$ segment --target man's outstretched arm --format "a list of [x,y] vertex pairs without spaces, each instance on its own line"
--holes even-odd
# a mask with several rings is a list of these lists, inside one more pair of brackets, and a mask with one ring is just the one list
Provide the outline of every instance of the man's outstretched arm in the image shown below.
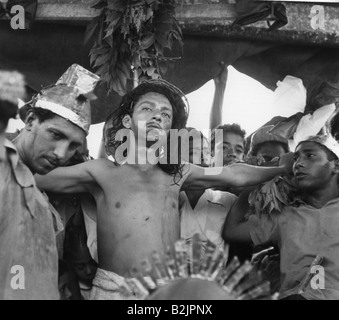
[[51,192],[62,193],[78,193],[89,192],[92,185],[96,182],[93,173],[104,165],[99,162],[104,162],[109,160],[92,160],[87,162],[72,166],[66,167],[60,167],[52,171],[46,175],[35,175],[36,182],[38,187],[42,190]]
[[276,167],[261,167],[244,164],[233,164],[225,167],[205,168],[193,165],[189,165],[187,175],[185,176],[185,180],[183,184],[182,190],[195,190],[212,188],[245,187],[254,186],[265,181],[272,180],[275,176],[287,174],[291,172],[293,163],[293,153],[285,155],[281,158],[280,166]]

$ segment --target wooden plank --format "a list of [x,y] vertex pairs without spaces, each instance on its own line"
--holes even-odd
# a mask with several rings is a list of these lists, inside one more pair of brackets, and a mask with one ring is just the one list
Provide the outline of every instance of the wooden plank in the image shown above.
[[[288,19],[288,24],[277,31],[269,31],[266,20],[242,27],[231,27],[232,23],[236,17],[236,13],[234,0],[177,0],[178,6],[176,12],[177,19],[182,27],[185,34],[191,34],[231,38],[243,38],[274,41],[280,41],[294,43],[300,43],[319,44],[339,47],[339,7],[332,4],[281,2],[285,5]],[[96,0],[39,0],[36,21],[54,21],[77,22],[85,25],[94,17],[101,12],[90,7],[98,1]],[[0,3],[6,4],[7,0],[0,0]]]
[[[86,23],[91,20],[100,13],[100,11],[90,8],[99,1],[95,0],[38,0],[38,4],[36,16],[36,21],[82,21]],[[0,0],[0,1],[4,6],[7,2],[7,0]]]
[[[266,21],[262,21],[242,27],[234,27],[232,24],[236,16],[235,5],[228,2],[210,3],[208,5],[215,8],[217,12],[213,16],[208,12],[204,15],[203,10],[199,10],[204,6],[199,0],[200,3],[191,5],[188,4],[178,7],[177,17],[181,26],[186,34],[189,34],[230,38],[254,39],[261,40],[285,42],[289,43],[316,44],[339,47],[339,7],[331,4],[307,3],[301,3],[283,2],[288,20],[288,24],[276,31],[270,31]],[[218,17],[220,12],[228,11],[228,14],[220,13],[224,16]],[[184,16],[181,12],[185,12]]]

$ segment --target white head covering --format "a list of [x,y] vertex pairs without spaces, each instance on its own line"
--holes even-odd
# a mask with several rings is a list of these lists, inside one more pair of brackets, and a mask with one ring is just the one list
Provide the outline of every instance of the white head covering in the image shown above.
[[324,146],[329,150],[336,155],[339,160],[339,145],[337,141],[330,135],[315,135],[317,136],[312,136],[303,141],[299,142],[300,143],[296,146],[298,147],[301,143],[306,142],[314,142]]

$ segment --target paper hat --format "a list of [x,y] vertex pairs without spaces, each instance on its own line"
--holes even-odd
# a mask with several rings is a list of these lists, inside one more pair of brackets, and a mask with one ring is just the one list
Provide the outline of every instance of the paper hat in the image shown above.
[[306,142],[314,142],[324,146],[329,150],[336,155],[339,160],[339,145],[337,141],[330,135],[315,135],[317,136],[312,136],[298,143],[297,148],[301,143]]
[[252,151],[254,147],[262,143],[269,142],[278,142],[286,144],[288,144],[288,140],[280,136],[270,133],[269,132],[272,128],[273,130],[274,125],[268,125],[260,128],[254,133],[251,140],[251,144],[250,148]]
[[41,108],[49,110],[73,123],[82,129],[88,134],[89,129],[91,122],[90,100],[94,100],[95,96],[93,93],[95,86],[100,79],[100,77],[96,75],[76,64],[73,64],[60,78],[55,85],[42,89],[40,93],[28,104],[21,108],[20,107],[19,113],[22,120],[25,120],[28,110],[35,108]]

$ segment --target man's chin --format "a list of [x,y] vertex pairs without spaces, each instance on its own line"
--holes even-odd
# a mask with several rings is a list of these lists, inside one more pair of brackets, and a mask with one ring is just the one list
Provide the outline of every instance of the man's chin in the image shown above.
[[225,160],[223,164],[225,166],[226,166],[237,163],[237,160]]

